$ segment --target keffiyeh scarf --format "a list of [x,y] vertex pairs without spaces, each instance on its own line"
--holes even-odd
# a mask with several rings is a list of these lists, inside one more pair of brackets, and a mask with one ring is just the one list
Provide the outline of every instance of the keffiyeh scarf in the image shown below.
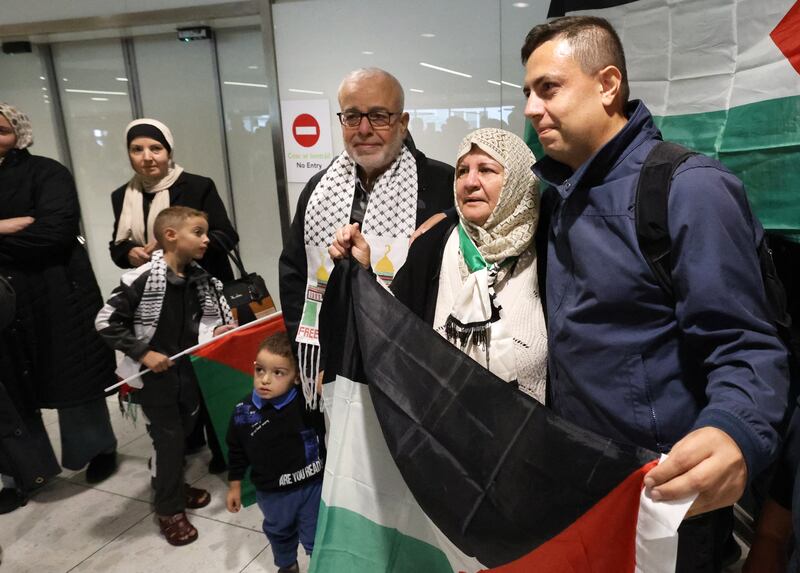
[[[149,342],[153,337],[157,328],[167,287],[167,266],[162,249],[152,252],[151,261],[145,264],[150,266],[150,273],[145,284],[142,296],[134,313],[133,322],[134,333],[139,340]],[[222,283],[210,275],[207,281],[196,281],[197,294],[202,309],[197,342],[203,342],[211,339],[215,328],[221,324],[230,324],[234,322],[229,306],[222,293]],[[124,379],[134,375],[140,371],[141,363],[120,353],[118,363],[117,374]],[[138,389],[144,386],[140,377],[127,384]],[[190,265],[194,269],[205,273],[194,260]]]
[[[304,396],[310,408],[316,407],[318,399],[315,380],[320,368],[319,335],[319,315],[326,285],[334,264],[326,252],[333,240],[336,230],[349,223],[355,191],[357,171],[355,162],[344,151],[333,162],[312,193],[307,205],[304,221],[304,240],[307,264],[307,281],[304,306],[297,334],[299,364]],[[416,159],[406,146],[387,170],[379,176],[370,194],[361,230],[371,247],[373,268],[379,279],[387,286],[406,259],[409,239],[415,228],[418,196]]]

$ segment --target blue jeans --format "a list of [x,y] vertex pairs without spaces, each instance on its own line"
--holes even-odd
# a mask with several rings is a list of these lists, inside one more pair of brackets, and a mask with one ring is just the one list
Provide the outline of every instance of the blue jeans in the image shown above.
[[286,491],[256,491],[256,500],[264,516],[263,529],[272,547],[275,564],[279,567],[289,567],[297,561],[297,551],[298,541],[302,544],[308,555],[312,554],[322,489],[322,479],[310,484]]

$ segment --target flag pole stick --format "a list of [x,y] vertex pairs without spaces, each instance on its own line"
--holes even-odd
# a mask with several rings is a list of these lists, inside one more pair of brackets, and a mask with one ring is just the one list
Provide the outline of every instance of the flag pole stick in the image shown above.
[[[277,311],[268,315],[264,316],[246,324],[239,326],[220,335],[186,349],[170,357],[169,360],[173,361],[187,354],[189,354],[211,343],[219,340],[229,335],[246,329],[255,326],[275,317],[282,315],[282,311]],[[109,392],[147,373],[152,371],[148,368],[137,373],[104,389],[104,392]]]

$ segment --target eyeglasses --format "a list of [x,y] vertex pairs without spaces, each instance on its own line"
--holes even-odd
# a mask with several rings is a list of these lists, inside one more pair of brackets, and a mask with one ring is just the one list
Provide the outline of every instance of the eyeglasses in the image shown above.
[[363,117],[366,117],[371,126],[376,129],[381,129],[388,128],[392,123],[392,117],[397,116],[402,114],[402,112],[372,111],[364,113],[357,111],[345,111],[336,114],[343,126],[351,128],[356,128],[360,126]]

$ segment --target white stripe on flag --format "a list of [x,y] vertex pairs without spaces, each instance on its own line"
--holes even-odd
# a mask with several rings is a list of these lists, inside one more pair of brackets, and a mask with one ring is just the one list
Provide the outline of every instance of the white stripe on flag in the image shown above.
[[[670,502],[655,502],[642,489],[637,522],[636,545],[636,573],[675,573],[678,542],[677,530],[690,507],[696,498],[697,494],[692,495],[687,498]],[[660,463],[667,459],[666,455],[662,454]]]
[[464,554],[433,524],[414,499],[403,479],[387,447],[366,385],[338,376],[335,382],[323,385],[323,397],[329,420],[326,469],[323,483],[322,500],[329,507],[339,507],[355,512],[381,526],[397,529],[401,533],[439,548],[451,564],[454,571],[475,572],[485,569],[478,561]]
[[643,99],[654,115],[659,116],[721,111],[733,107],[800,94],[800,76],[773,41],[769,35],[794,4],[793,0],[641,0],[612,8],[575,12],[571,14],[591,14],[607,18],[619,33],[626,52],[626,62],[632,97]]

